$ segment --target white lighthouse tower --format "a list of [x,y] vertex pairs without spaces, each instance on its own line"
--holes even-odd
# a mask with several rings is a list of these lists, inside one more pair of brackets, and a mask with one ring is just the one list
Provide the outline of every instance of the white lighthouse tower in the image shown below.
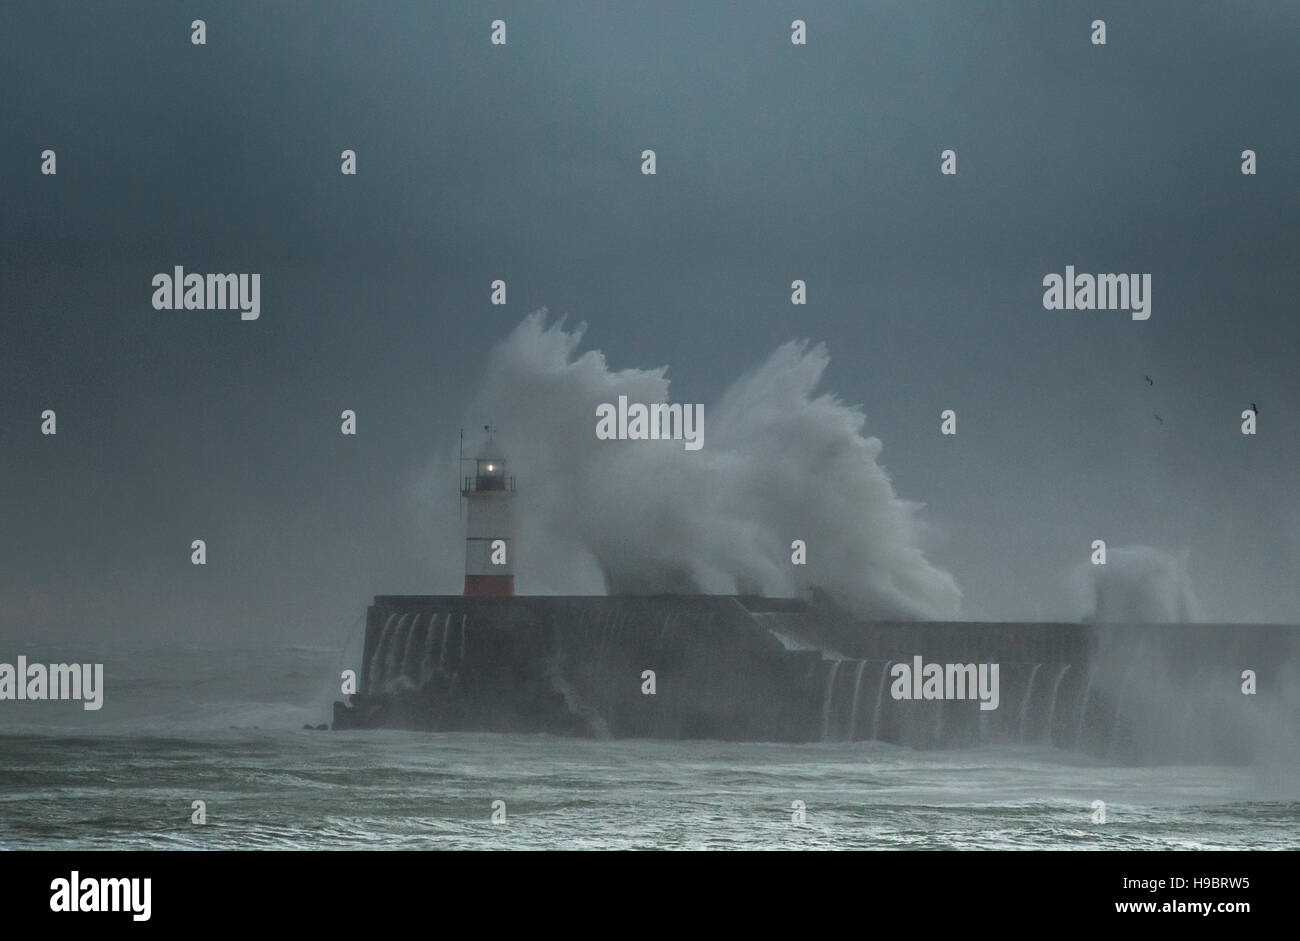
[[514,478],[506,473],[506,461],[501,456],[490,456],[493,443],[489,440],[482,455],[474,459],[474,474],[462,478],[461,494],[468,502],[464,596],[510,596],[514,594],[512,503],[515,492]]

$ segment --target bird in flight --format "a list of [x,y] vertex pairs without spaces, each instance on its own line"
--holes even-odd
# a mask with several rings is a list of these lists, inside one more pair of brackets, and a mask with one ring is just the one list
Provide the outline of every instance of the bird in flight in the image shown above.
[[1155,418],[1159,423],[1163,425],[1164,423],[1163,419],[1157,414],[1153,414]]
[[1144,378],[1148,385],[1153,385],[1153,381],[1149,375],[1144,376]]

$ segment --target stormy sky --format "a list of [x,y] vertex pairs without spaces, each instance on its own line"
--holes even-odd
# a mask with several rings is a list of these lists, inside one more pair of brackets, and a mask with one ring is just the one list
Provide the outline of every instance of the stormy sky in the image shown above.
[[[1208,620],[1300,620],[1300,446],[1296,435],[1300,212],[1300,7],[1291,2],[1211,3],[587,3],[70,3],[21,1],[0,8],[0,299],[0,636],[12,641],[59,636],[335,642],[374,594],[458,592],[461,523],[421,511],[425,488],[456,486],[455,443],[461,423],[511,418],[467,415],[491,348],[539,306],[589,324],[585,340],[616,368],[668,366],[675,399],[707,403],[788,339],[824,342],[831,357],[823,388],[862,408],[898,495],[923,503],[925,555],[958,582],[967,619],[1065,617],[1064,582],[1097,539],[1182,553]],[[1151,319],[1136,323],[1123,311],[1044,311],[1042,277],[1076,270],[1152,274]],[[262,313],[153,310],[151,278],[179,264],[191,272],[260,272]],[[1243,437],[1239,414],[1257,402],[1260,433]],[[940,411],[957,411],[957,436],[939,435]],[[340,435],[341,410],[357,411],[358,436]],[[489,23],[506,19],[508,45],[491,46]],[[939,174],[941,150],[957,151],[958,175]],[[206,19],[207,45],[190,44],[190,20]],[[790,305],[793,279],[808,282],[808,305]],[[489,284],[507,280],[508,305],[491,305]],[[207,540],[208,565],[190,565],[194,538]],[[790,44],[793,18],[807,21],[808,45]],[[640,174],[643,149],[657,151],[658,175]],[[357,176],[340,174],[342,150],[357,151]],[[40,434],[42,410],[56,410],[58,435]],[[1107,45],[1090,43],[1090,22],[1107,21]],[[57,152],[57,175],[40,174],[42,150]],[[1258,174],[1241,174],[1241,151],[1258,153]]]

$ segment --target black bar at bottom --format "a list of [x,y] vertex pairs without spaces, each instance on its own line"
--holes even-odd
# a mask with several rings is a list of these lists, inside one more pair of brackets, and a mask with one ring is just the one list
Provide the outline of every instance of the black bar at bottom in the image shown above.
[[[35,921],[133,930],[290,924],[296,930],[317,926],[337,932],[376,933],[408,923],[498,932],[505,925],[520,924],[532,931],[581,926],[671,931],[710,923],[770,925],[772,919],[828,916],[835,909],[865,930],[902,920],[916,927],[1056,925],[1098,921],[1185,925],[1191,918],[1229,931],[1251,916],[1290,917],[1295,853],[1049,852],[678,853],[154,852],[57,852],[0,853],[0,895],[9,925]],[[79,908],[117,906],[120,911],[55,911],[70,908],[75,871]],[[104,883],[104,879],[148,880],[147,920],[143,881]]]

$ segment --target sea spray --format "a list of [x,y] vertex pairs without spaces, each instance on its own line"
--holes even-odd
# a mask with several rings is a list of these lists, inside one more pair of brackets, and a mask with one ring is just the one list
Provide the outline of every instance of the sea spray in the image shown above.
[[1186,556],[1177,556],[1156,548],[1140,546],[1110,548],[1106,564],[1081,563],[1071,574],[1071,595],[1075,612],[1080,618],[1099,623],[1190,623],[1202,620],[1201,607],[1192,588]]
[[[790,341],[732,384],[708,410],[710,427],[706,445],[692,452],[673,442],[598,440],[591,424],[597,405],[624,397],[637,402],[672,402],[666,368],[611,370],[600,351],[579,352],[584,329],[548,321],[544,308],[526,317],[492,352],[478,393],[468,411],[467,427],[480,427],[486,415],[496,428],[496,447],[509,456],[520,486],[516,508],[517,580],[521,593],[663,592],[756,593],[790,597],[816,585],[862,616],[945,619],[958,615],[961,594],[952,576],[930,563],[919,546],[918,506],[899,497],[878,459],[883,445],[864,433],[865,413],[817,390],[829,361],[824,346]],[[809,564],[792,565],[791,544],[795,538],[806,542]],[[442,455],[432,465],[440,472],[449,463]]]

